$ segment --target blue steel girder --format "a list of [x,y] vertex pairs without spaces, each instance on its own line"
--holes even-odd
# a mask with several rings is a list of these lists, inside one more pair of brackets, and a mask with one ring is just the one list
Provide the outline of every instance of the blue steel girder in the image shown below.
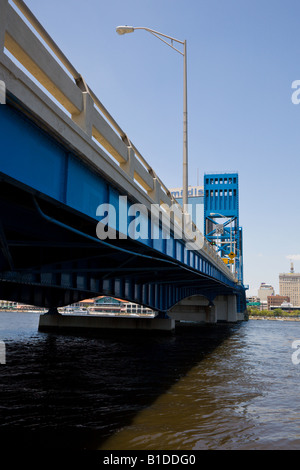
[[[3,256],[2,264],[0,292],[3,292],[2,298],[48,307],[65,305],[78,300],[100,294],[119,297],[148,306],[161,312],[165,312],[176,302],[188,295],[224,291],[228,292],[232,290],[222,284],[216,286],[216,281],[209,276],[202,275],[194,270],[189,270],[169,259],[158,258],[145,253],[145,248],[132,252],[132,246],[127,245],[127,249],[110,245],[87,234],[75,231],[56,221],[39,210],[36,198],[27,195],[28,203],[31,201],[34,212],[22,214],[25,210],[26,195],[20,188],[3,181],[0,186],[0,201],[2,218],[7,236],[6,242],[14,263],[14,269],[9,270]],[[12,191],[17,200],[22,199],[24,207],[13,207],[10,194]],[[7,215],[12,213],[17,216],[12,222]],[[29,222],[24,231],[23,220]],[[51,207],[47,200],[47,211]],[[41,200],[39,204],[43,203],[46,208],[45,201]],[[6,195],[5,201],[2,193]],[[97,245],[101,245],[101,251]]]
[[39,125],[38,121],[18,108],[9,96],[7,106],[0,106],[0,125],[3,132],[0,173],[0,207],[1,213],[0,240],[0,298],[51,308],[66,305],[91,296],[104,295],[119,297],[150,307],[164,314],[173,305],[186,296],[205,292],[212,297],[216,292],[239,293],[241,288],[200,253],[187,250],[182,241],[174,238],[153,240],[98,240],[95,232],[97,220],[95,215],[98,205],[104,202],[117,203],[119,195],[124,195],[120,188],[91,168],[63,142]]

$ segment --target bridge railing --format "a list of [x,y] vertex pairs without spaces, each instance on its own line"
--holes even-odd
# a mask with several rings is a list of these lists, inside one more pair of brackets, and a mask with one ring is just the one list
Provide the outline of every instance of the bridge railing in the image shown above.
[[[177,213],[183,213],[182,207],[177,201],[152,168],[131,141],[88,85],[83,77],[70,62],[30,10],[22,0],[12,0],[16,8],[6,0],[0,0],[0,54],[3,55],[5,47],[41,86],[45,88],[49,95],[55,99],[70,117],[87,135],[90,139],[94,139],[107,153],[109,157],[116,161],[120,172],[125,172],[137,186],[140,186],[147,195],[151,203],[158,204],[163,207],[177,207]],[[230,279],[234,277],[209,243],[204,238],[204,242],[199,248],[205,257],[212,260]],[[203,236],[193,223],[193,232]],[[21,15],[25,17],[31,26],[27,25]],[[44,43],[48,46],[52,53],[47,48]],[[37,34],[33,33],[33,28]]]

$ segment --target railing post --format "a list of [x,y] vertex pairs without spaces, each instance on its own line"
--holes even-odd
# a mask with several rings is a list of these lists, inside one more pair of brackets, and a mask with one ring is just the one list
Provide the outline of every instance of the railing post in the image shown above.
[[87,134],[91,137],[92,137],[93,118],[94,106],[94,102],[92,98],[89,93],[90,92],[82,92],[83,106],[82,112],[78,114],[73,114],[72,116],[72,120]]
[[134,150],[130,147],[128,147],[128,151],[127,153],[128,157],[127,162],[122,162],[120,163],[120,167],[123,171],[127,173],[127,175],[134,179],[134,163],[135,155]]
[[5,37],[6,23],[8,7],[8,0],[0,0],[0,53],[3,53],[4,49]]
[[161,195],[161,186],[159,181],[157,178],[153,178],[153,190],[147,192],[149,197],[153,200],[154,203],[160,205]]

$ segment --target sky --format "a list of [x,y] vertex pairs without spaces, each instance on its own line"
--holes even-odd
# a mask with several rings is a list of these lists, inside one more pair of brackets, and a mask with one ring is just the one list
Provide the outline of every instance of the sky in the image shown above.
[[27,4],[114,118],[167,186],[174,187],[182,186],[183,108],[183,57],[143,29],[119,37],[115,28],[120,25],[147,27],[187,42],[188,106],[188,140],[189,184],[197,185],[197,174],[202,185],[204,174],[212,172],[239,172],[240,220],[244,238],[244,282],[250,286],[247,295],[256,295],[261,282],[271,283],[279,295],[278,276],[279,272],[290,272],[290,257],[294,259],[295,271],[300,272],[300,248],[299,244],[300,222],[299,209],[300,155],[300,104],[292,103],[292,83],[300,78],[299,30],[300,0],[170,0],[85,0],[52,0],[48,3],[37,0],[25,0]]

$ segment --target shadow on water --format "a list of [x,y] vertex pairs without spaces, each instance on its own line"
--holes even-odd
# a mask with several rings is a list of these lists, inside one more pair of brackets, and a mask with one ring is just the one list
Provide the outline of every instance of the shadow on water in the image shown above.
[[1,403],[1,414],[0,437],[2,446],[23,447],[45,449],[94,449],[120,429],[129,425],[138,413],[152,404],[159,396],[163,394],[240,327],[240,325],[221,324],[210,326],[180,323],[176,328],[176,333],[169,335],[141,335],[129,333],[102,335],[101,337],[62,335],[46,333],[38,333],[32,341],[11,342],[7,345],[8,359],[7,365],[0,369],[1,383],[0,391]]

